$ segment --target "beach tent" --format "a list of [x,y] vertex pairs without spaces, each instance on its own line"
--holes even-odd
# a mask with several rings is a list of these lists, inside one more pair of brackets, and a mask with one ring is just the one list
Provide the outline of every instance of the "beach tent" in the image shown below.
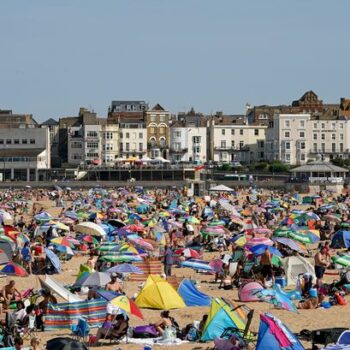
[[225,329],[229,327],[237,328],[244,331],[246,324],[245,316],[242,310],[233,308],[221,298],[213,298],[207,320],[204,326],[201,338],[201,341],[209,341],[221,336]]
[[137,297],[135,301],[136,305],[141,308],[146,308],[166,310],[181,308],[186,306],[183,300],[176,290],[165,280],[159,276],[153,275],[149,275],[149,276],[144,286]]
[[11,243],[0,239],[0,249],[1,253],[0,260],[0,264],[4,264],[11,260],[13,255],[14,248],[14,244]]
[[340,230],[336,232],[332,238],[330,247],[334,249],[349,248],[350,246],[350,231],[348,231]]
[[303,350],[304,348],[297,338],[281,321],[270,314],[266,313],[260,315],[260,323],[256,348],[256,350],[278,350],[282,349],[289,350]]
[[315,278],[314,268],[312,264],[306,259],[304,257],[298,256],[289,256],[291,257],[284,258],[283,261],[283,267],[285,271],[287,285],[296,285],[298,278],[299,275],[305,273],[309,273]]
[[61,297],[65,300],[71,303],[76,302],[80,302],[81,298],[76,295],[72,293],[61,285],[61,284],[57,282],[47,275],[46,275],[44,280],[39,277],[40,282],[43,288],[46,288],[55,293]]
[[198,290],[195,285],[192,281],[187,279],[183,279],[179,287],[178,288],[178,292],[183,299],[187,307],[188,306],[210,306],[211,302],[211,297]]
[[231,188],[227,186],[223,185],[217,185],[219,186],[215,186],[209,189],[209,191],[224,192],[234,192],[234,189]]
[[239,300],[243,302],[250,302],[259,301],[261,300],[257,297],[256,292],[264,289],[264,288],[259,282],[253,281],[241,285],[238,292]]

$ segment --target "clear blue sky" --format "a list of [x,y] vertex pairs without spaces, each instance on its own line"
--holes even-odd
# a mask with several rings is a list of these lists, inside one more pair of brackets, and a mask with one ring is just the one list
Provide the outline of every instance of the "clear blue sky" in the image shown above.
[[349,24],[350,0],[122,0],[0,0],[0,108],[11,108],[16,112],[31,112],[38,120],[69,115],[76,115],[80,106],[91,108],[104,117],[111,99],[144,99],[152,105],[158,102],[173,112],[182,111],[191,107],[206,113],[222,110],[227,113],[242,113],[246,102],[253,105],[287,103],[301,96],[304,91],[312,89],[326,102],[338,102],[340,97],[349,96],[350,56]]

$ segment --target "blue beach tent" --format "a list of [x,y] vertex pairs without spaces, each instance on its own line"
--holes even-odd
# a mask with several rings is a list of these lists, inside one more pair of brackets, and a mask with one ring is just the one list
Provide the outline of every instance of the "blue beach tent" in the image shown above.
[[178,292],[183,299],[187,307],[188,306],[210,306],[211,304],[211,297],[198,290],[192,281],[187,279],[183,279],[183,280],[178,288]]

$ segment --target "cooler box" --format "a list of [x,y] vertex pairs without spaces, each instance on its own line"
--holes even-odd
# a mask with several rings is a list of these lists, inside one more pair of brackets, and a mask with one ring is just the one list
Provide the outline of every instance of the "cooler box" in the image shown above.
[[280,285],[283,288],[287,286],[286,278],[283,276],[275,276],[275,283]]

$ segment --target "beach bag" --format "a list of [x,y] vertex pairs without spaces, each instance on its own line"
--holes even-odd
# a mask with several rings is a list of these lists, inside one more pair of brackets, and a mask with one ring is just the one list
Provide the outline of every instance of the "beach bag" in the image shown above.
[[147,326],[139,326],[134,328],[133,331],[132,337],[135,338],[154,338],[158,336],[158,333],[155,327],[150,325],[145,325]]
[[162,340],[165,342],[175,342],[176,338],[176,329],[173,327],[166,327],[164,331],[162,336]]
[[194,342],[198,340],[199,338],[199,334],[198,330],[194,327],[191,327],[188,332],[187,337],[186,335],[187,340]]

